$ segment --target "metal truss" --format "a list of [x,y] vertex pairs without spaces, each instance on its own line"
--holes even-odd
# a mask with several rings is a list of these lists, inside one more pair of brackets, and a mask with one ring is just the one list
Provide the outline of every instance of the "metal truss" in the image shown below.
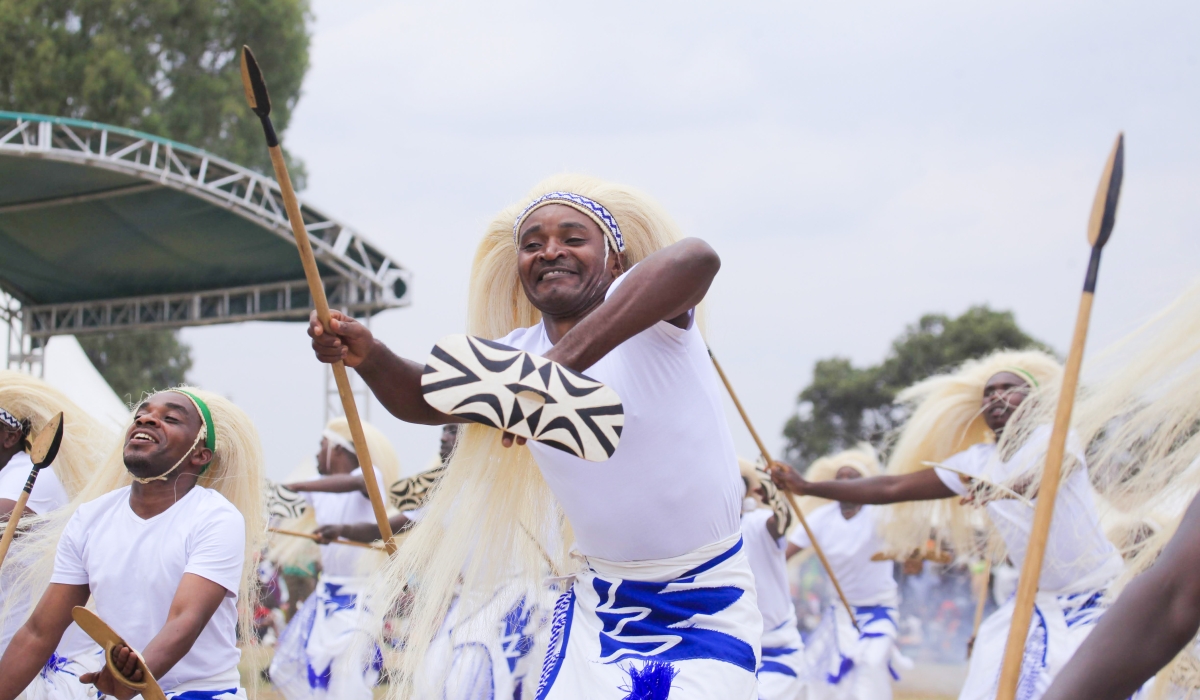
[[[277,182],[271,178],[187,145],[135,131],[82,120],[0,111],[0,154],[36,157],[107,169],[140,178],[146,183],[108,191],[5,205],[0,213],[124,195],[157,187],[169,187],[209,201],[251,221],[295,245]],[[33,322],[27,332],[37,336],[105,330],[183,326],[260,319],[305,317],[308,313],[294,302],[296,282],[199,293],[44,306],[25,306],[22,313],[33,313]],[[409,272],[350,228],[301,201],[301,211],[317,260],[337,272],[343,279],[326,283],[342,290],[342,302],[329,301],[336,308],[345,308],[360,315],[408,304]]]

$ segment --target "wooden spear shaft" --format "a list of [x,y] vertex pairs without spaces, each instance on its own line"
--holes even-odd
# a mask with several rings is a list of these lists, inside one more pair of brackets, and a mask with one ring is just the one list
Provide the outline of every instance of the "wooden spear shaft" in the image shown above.
[[[293,189],[280,144],[269,117],[270,101],[261,72],[249,48],[244,45],[242,53],[242,73],[243,85],[249,105],[262,122],[272,163],[287,215],[301,259],[306,279],[318,317],[326,332],[332,332],[330,311],[323,283],[320,276],[297,198]],[[385,505],[375,474],[367,443],[344,363],[339,360],[331,365],[339,395],[349,427],[374,514],[388,554],[393,554],[396,548]]]
[[1018,590],[997,693],[996,700],[1014,700],[1019,682],[1025,647],[1029,630],[1061,476],[1061,471],[1087,336],[1102,249],[1112,231],[1123,174],[1123,135],[1118,135],[1100,182],[1088,227],[1088,240],[1092,248],[1070,350],[1065,368],[1053,426],[1039,488],[1030,538],[1018,584]]
[[267,530],[272,533],[295,537],[308,539],[321,544],[332,544],[345,545],[377,550],[382,548],[373,544],[340,538],[327,543],[322,542],[315,534],[272,527]]
[[[836,576],[803,513],[789,491],[781,489],[804,530],[850,618],[857,631],[861,631],[852,607],[845,595]],[[710,349],[710,357],[730,397],[757,446],[765,461],[767,468],[771,469],[774,462],[768,450],[756,431],[722,367]]]

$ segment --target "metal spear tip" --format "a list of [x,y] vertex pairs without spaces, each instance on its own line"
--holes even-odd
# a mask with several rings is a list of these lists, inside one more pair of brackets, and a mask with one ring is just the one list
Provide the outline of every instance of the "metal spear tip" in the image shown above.
[[36,469],[41,469],[51,464],[55,459],[60,448],[64,432],[63,419],[63,413],[59,412],[42,428],[32,444],[30,451],[30,457]]
[[1122,132],[1118,136],[1108,159],[1097,190],[1088,226],[1088,243],[1095,248],[1102,248],[1106,243],[1113,229],[1123,177],[1123,163],[1124,137]]
[[241,71],[243,86],[247,101],[252,111],[261,118],[268,117],[271,107],[270,98],[260,69],[250,48],[244,45],[242,50],[241,61]]

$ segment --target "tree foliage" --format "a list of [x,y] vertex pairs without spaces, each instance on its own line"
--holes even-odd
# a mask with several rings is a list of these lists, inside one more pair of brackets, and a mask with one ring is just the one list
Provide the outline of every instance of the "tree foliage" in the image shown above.
[[141,130],[199,147],[262,172],[270,172],[270,163],[258,120],[247,109],[241,84],[238,52],[244,43],[251,46],[270,83],[273,124],[281,134],[287,127],[309,64],[308,0],[0,0],[0,109],[79,118]]
[[[280,134],[287,128],[309,63],[309,0],[0,0],[0,109],[72,117],[140,130],[201,148],[266,174],[272,171],[260,124],[246,106],[240,75],[239,49],[250,44],[270,84],[273,123]],[[81,343],[106,380],[123,399],[138,399],[144,391],[180,384],[191,366],[190,350],[171,330],[80,337]],[[303,164],[288,156],[293,183],[301,190],[304,182]]]
[[803,466],[828,453],[847,448],[860,441],[866,441],[881,447],[888,434],[902,422],[905,414],[892,403],[900,391],[916,382],[970,359],[980,357],[999,349],[1049,348],[1020,329],[1011,312],[994,311],[985,306],[974,306],[955,319],[942,314],[927,314],[906,329],[893,343],[883,363],[858,369],[847,359],[838,357],[819,360],[815,364],[811,383],[799,393],[797,412],[785,424],[786,456],[794,465]]
[[80,336],[79,341],[89,358],[119,398],[129,403],[139,400],[143,394],[179,385],[186,381],[186,374],[192,366],[190,348],[179,341],[174,331],[147,331],[116,334],[103,334]]

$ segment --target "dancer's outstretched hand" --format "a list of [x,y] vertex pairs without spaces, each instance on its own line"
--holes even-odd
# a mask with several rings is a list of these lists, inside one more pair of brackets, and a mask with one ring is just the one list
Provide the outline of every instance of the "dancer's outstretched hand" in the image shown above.
[[777,461],[773,461],[769,470],[772,481],[779,488],[798,495],[805,495],[808,484],[790,465]]
[[374,339],[372,333],[365,325],[338,311],[331,311],[331,332],[327,332],[319,320],[315,310],[311,312],[308,333],[312,340],[312,347],[318,359],[322,362],[331,364],[341,360],[349,367],[357,367],[367,358],[374,346]]
[[[138,691],[130,688],[113,676],[107,665],[97,672],[85,673],[78,678],[81,684],[93,684],[102,694],[114,696],[120,700],[128,700],[138,695]],[[136,683],[144,681],[144,675],[135,652],[129,647],[123,644],[113,648],[111,653],[114,666],[118,669],[125,678]]]

